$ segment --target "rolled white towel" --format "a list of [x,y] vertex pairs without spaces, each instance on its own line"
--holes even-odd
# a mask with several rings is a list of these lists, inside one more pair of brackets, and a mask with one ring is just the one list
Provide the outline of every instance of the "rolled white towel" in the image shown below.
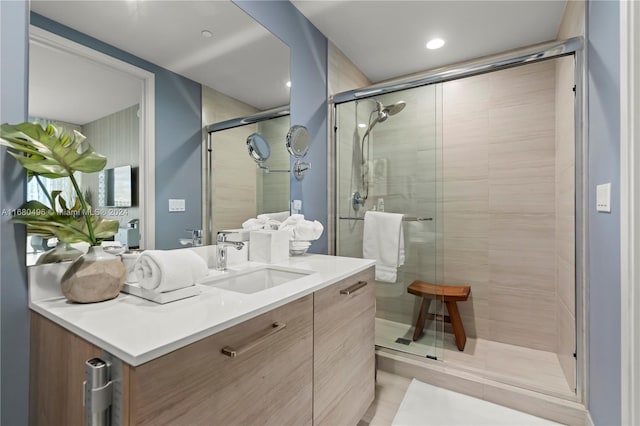
[[323,231],[323,226],[320,222],[316,221],[310,222],[312,221],[302,220],[297,223],[294,229],[294,236],[295,240],[305,240],[310,241],[318,239],[321,235]]
[[166,292],[194,285],[196,281],[204,277],[208,274],[208,267],[204,260],[197,254],[188,249],[181,249],[179,250],[148,250],[143,252],[140,256],[135,266],[135,271],[139,281],[139,285],[143,288],[157,292]]
[[275,220],[279,222],[282,222],[289,217],[289,211],[282,211],[284,212],[269,213],[261,214],[257,216],[257,219],[260,219],[266,222],[266,221],[271,220]]

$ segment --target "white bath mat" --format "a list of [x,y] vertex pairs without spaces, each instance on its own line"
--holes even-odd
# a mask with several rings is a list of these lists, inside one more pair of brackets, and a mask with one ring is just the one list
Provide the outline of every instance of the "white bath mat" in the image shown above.
[[545,425],[557,425],[557,423],[469,396],[420,382],[413,379],[408,388],[393,421],[392,426],[438,426],[461,425],[467,426],[474,425],[508,425],[512,426]]

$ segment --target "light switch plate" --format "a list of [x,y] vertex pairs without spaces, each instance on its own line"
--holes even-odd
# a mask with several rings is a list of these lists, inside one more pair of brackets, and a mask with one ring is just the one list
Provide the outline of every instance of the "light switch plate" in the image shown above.
[[609,183],[597,185],[596,190],[596,207],[598,212],[605,212],[610,213],[611,211],[610,205],[611,193],[611,184]]
[[169,212],[183,212],[186,210],[185,201],[184,199],[169,199]]

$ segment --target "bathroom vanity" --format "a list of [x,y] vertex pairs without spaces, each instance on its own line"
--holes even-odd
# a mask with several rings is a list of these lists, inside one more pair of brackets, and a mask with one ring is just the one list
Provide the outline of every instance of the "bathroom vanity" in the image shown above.
[[[31,345],[31,377],[30,418],[32,424],[83,424],[87,410],[83,406],[85,360],[97,357],[111,361],[114,403],[111,408],[112,424],[137,425],[180,424],[199,425],[312,424],[316,425],[357,424],[374,398],[374,325],[375,307],[373,261],[318,255],[305,255],[272,266],[285,270],[306,271],[305,275],[274,287],[249,293],[238,292],[205,283],[199,296],[162,305],[124,294],[111,301],[90,305],[71,304],[55,294],[55,277],[61,271],[30,269]],[[235,270],[265,267],[248,263]]]

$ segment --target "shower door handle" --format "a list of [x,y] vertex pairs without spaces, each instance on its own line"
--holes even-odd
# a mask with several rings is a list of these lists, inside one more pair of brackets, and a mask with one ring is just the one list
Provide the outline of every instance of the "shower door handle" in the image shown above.
[[340,294],[347,295],[349,295],[366,286],[369,283],[366,281],[358,281],[357,283],[351,286],[344,289],[340,290]]

